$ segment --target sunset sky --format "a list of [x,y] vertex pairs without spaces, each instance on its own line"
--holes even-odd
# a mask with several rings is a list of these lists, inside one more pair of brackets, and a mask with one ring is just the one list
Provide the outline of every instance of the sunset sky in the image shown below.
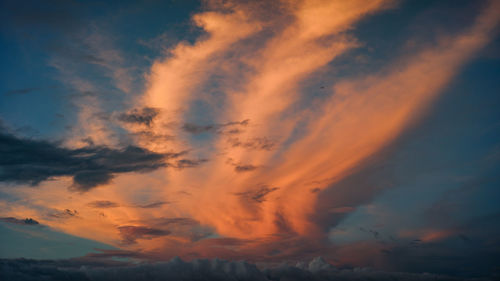
[[500,0],[461,1],[363,0],[187,1],[4,1],[0,3],[1,34],[0,39],[0,258],[5,265],[19,258],[89,263],[133,265],[168,261],[177,256],[184,261],[221,259],[247,262],[261,267],[315,261],[337,268],[368,268],[385,272],[430,273],[461,277],[500,276]]

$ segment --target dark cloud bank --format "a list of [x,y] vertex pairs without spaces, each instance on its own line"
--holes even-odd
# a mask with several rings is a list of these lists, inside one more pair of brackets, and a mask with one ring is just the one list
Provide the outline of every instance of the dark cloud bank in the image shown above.
[[0,222],[4,222],[9,223],[23,225],[39,225],[39,222],[31,218],[22,219],[18,219],[13,217],[0,217]]
[[[180,159],[187,152],[169,153],[156,153],[140,147],[130,145],[120,149],[103,146],[96,146],[90,145],[77,149],[71,149],[63,147],[56,143],[40,140],[21,138],[6,132],[0,128],[0,177],[0,182],[26,183],[36,185],[43,181],[62,176],[73,176],[73,188],[79,191],[86,191],[103,184],[109,183],[115,174],[133,172],[149,172],[162,167],[172,166],[181,169],[197,166],[207,160]],[[167,162],[174,159],[174,163]]]
[[[468,280],[451,277],[426,273],[418,273],[385,272],[366,269],[338,269],[327,263],[321,258],[316,258],[308,263],[298,263],[294,266],[282,265],[262,269],[253,264],[242,261],[229,261],[217,259],[198,259],[186,263],[177,257],[167,262],[132,265],[128,264],[120,266],[97,262],[91,263],[77,260],[34,260],[20,259],[0,260],[0,280],[7,280],[93,280],[97,281],[112,280],[146,280],[150,281],[163,280],[199,280],[209,281],[213,280],[223,281],[250,280],[261,281],[308,280],[312,281],[327,280],[370,280],[374,281],[383,280]],[[469,279],[473,280],[490,280],[488,279]]]

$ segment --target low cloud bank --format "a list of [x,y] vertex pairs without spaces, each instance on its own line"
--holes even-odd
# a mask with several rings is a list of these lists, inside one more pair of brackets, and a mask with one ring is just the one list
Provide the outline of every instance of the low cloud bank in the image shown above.
[[[365,269],[338,269],[327,263],[321,258],[316,258],[308,263],[298,263],[294,266],[282,265],[269,268],[259,269],[256,265],[242,261],[229,261],[217,259],[197,259],[187,263],[177,257],[167,262],[132,265],[124,263],[123,266],[111,265],[104,263],[91,263],[87,261],[69,260],[51,261],[45,260],[32,260],[20,259],[0,260],[0,280],[87,280],[91,281],[118,280],[146,280],[150,281],[161,280],[202,280],[206,281],[215,280],[221,281],[252,280],[258,281],[299,280],[347,280],[409,280],[468,280],[458,278],[426,273],[418,273],[384,272]],[[472,279],[476,280],[489,280],[487,279]]]

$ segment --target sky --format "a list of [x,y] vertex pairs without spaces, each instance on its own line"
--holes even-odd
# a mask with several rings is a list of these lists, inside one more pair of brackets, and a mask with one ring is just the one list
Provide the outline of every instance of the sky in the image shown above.
[[500,79],[500,0],[461,1],[366,0],[184,1],[6,1],[0,4],[1,31],[0,36],[0,265],[8,278],[26,280],[40,273],[40,268],[51,268],[54,280],[102,280],[122,274],[125,279],[148,270],[172,278],[197,279],[202,271],[218,280],[236,276],[236,280],[278,280],[284,277],[357,280],[369,276],[383,280],[397,273],[402,280],[425,280],[439,275],[451,278],[500,277]]

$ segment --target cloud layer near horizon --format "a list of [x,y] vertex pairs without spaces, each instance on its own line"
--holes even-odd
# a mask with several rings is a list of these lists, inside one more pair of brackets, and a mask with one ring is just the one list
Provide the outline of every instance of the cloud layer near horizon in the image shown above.
[[419,274],[377,271],[365,268],[347,269],[340,270],[328,264],[321,258],[316,258],[307,263],[297,263],[297,265],[282,265],[269,268],[259,269],[253,264],[242,261],[229,261],[217,259],[199,259],[189,262],[185,262],[177,257],[167,262],[148,264],[115,266],[104,263],[95,262],[94,266],[90,261],[80,260],[52,260],[39,261],[22,259],[14,260],[0,260],[0,277],[9,280],[27,281],[42,278],[61,281],[68,280],[102,281],[109,280],[143,280],[146,276],[148,280],[181,280],[189,281],[202,280],[206,281],[215,280],[220,281],[231,280],[238,281],[305,280],[339,280],[344,281],[371,280],[375,281],[382,280],[418,281],[433,280],[452,281],[467,280],[448,276],[425,273]]

